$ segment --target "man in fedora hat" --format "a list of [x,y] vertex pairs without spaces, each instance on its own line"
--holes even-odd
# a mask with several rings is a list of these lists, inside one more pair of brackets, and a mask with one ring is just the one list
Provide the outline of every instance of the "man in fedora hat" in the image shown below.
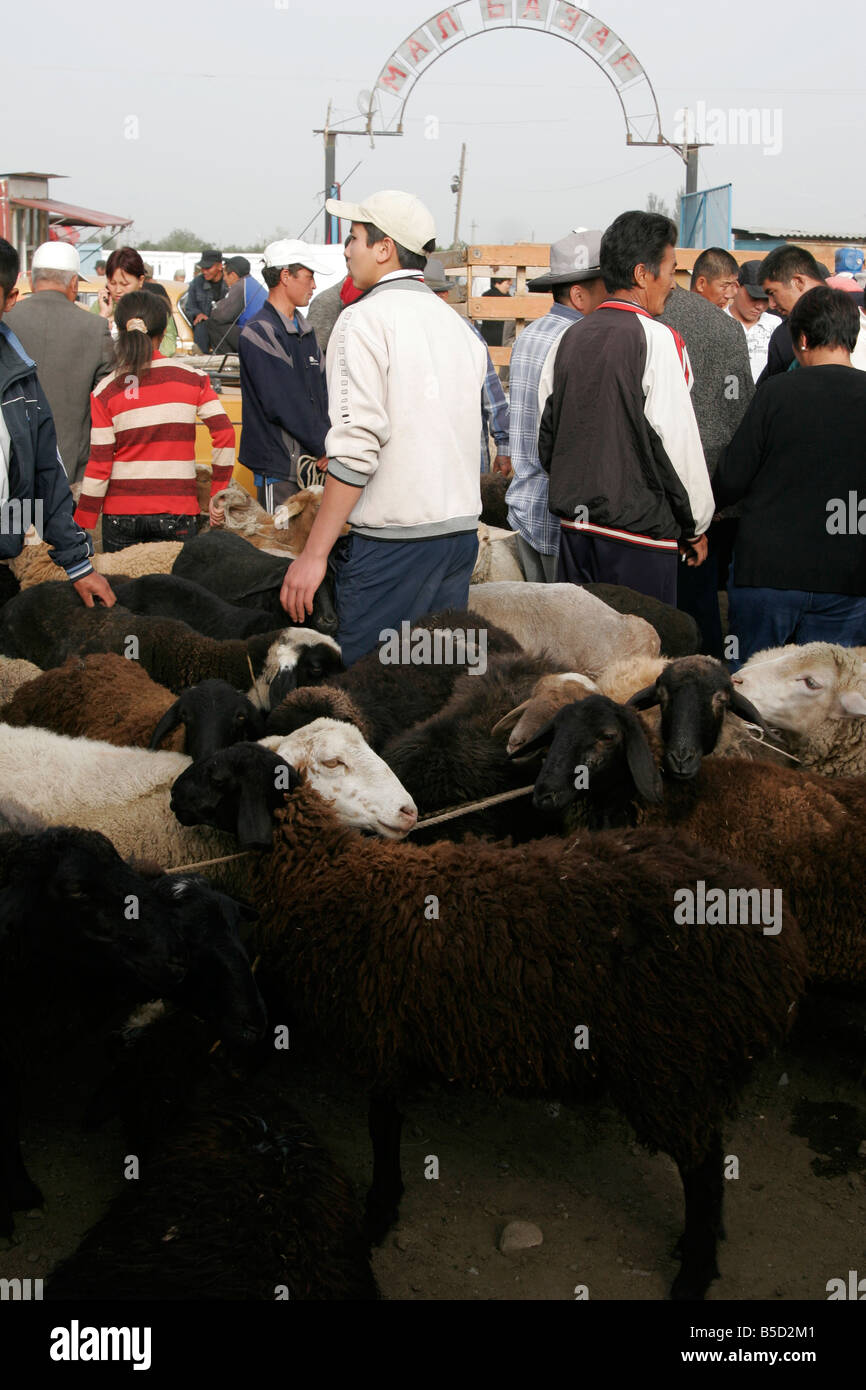
[[[468,329],[475,334],[484,345],[487,356],[487,368],[481,401],[482,419],[480,472],[490,472],[489,435],[493,436],[497,451],[493,466],[494,470],[507,476],[511,471],[509,436],[509,407],[498,372],[491,359],[484,336],[478,326],[469,319],[464,319]],[[424,277],[425,284],[446,303],[453,285],[446,278],[444,264],[439,257],[431,255],[428,259]]]
[[[351,222],[351,239],[345,255],[350,276],[363,297],[342,311],[328,346],[327,368],[331,426],[326,443],[328,470],[322,501],[304,550],[288,571],[281,590],[281,603],[295,623],[305,621],[334,547],[338,640],[347,667],[418,616],[446,608],[467,608],[470,579],[477,556],[477,520],[481,509],[478,449],[481,421],[480,402],[486,359],[481,345],[422,281],[427,258],[435,245],[435,225],[429,210],[412,194],[384,189],[356,205],[328,199],[327,212]],[[352,533],[339,538],[347,519]]]
[[547,315],[526,326],[513,347],[510,367],[511,457],[514,476],[506,494],[509,524],[518,534],[518,548],[526,579],[532,582],[555,582],[559,550],[559,520],[548,511],[549,480],[540,463],[538,452],[538,433],[542,407],[551,390],[555,349],[564,331],[593,311],[606,295],[599,265],[600,231],[582,229],[568,234],[550,247],[550,271],[530,281],[527,287],[534,292],[552,291],[554,303]]

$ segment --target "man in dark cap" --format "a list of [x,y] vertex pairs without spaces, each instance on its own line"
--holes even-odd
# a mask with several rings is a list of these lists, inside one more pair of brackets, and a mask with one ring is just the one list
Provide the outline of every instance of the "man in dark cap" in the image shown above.
[[185,312],[193,328],[194,341],[199,352],[205,355],[209,349],[208,319],[214,306],[227,292],[223,271],[222,253],[218,250],[209,249],[202,253],[200,259],[201,273],[194,278],[187,293]]
[[215,304],[207,321],[210,348],[215,351],[238,352],[240,330],[267,300],[267,289],[252,276],[250,262],[246,257],[238,255],[226,258],[223,263],[224,269],[223,279],[228,292]]
[[753,379],[756,383],[767,365],[770,339],[782,320],[768,311],[769,296],[760,279],[761,259],[754,259],[743,263],[739,271],[737,292],[724,311],[740,324],[745,334]]

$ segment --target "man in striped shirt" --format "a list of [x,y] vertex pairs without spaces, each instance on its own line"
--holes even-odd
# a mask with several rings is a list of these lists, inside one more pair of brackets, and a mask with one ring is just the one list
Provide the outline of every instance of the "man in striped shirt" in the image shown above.
[[677,229],[668,217],[636,211],[621,214],[603,234],[599,260],[608,294],[587,323],[571,326],[559,342],[551,397],[544,408],[538,454],[550,477],[550,507],[561,520],[560,578],[572,583],[603,582],[625,585],[676,606],[678,550],[690,564],[702,564],[708,551],[705,533],[714,513],[713,495],[689,392],[692,370],[682,338],[657,320],[674,285]]
[[125,295],[117,310],[119,355],[125,359],[112,375],[103,379],[92,394],[91,450],[74,519],[82,526],[92,530],[103,511],[103,549],[113,551],[135,542],[159,539],[185,539],[197,533],[199,512],[195,465],[196,418],[209,428],[213,444],[211,497],[230,482],[235,459],[235,432],[205,374],[177,358],[164,358],[158,349],[166,313],[160,300],[145,293]]
[[565,331],[593,310],[606,294],[599,265],[600,231],[574,231],[551,246],[549,272],[528,282],[531,292],[553,291],[554,305],[544,317],[527,326],[519,336],[512,351],[510,367],[511,459],[514,475],[506,494],[509,526],[517,533],[519,554],[526,579],[531,582],[556,582],[560,526],[548,507],[549,481],[538,456],[539,419],[551,387],[543,385],[549,371],[552,378],[553,348]]

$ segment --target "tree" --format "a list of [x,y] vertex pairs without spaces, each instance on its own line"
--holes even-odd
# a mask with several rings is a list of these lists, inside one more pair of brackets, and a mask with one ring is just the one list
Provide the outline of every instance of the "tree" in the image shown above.
[[175,228],[166,236],[159,240],[155,240],[149,243],[150,249],[164,251],[199,252],[209,248],[212,243],[202,239],[196,234],[187,228]]
[[671,218],[671,213],[666,202],[653,192],[648,194],[645,210],[651,213],[656,213],[662,216]]

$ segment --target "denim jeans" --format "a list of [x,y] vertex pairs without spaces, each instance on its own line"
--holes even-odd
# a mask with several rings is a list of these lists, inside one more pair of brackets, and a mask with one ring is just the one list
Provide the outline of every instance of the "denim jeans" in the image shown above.
[[729,603],[729,633],[737,637],[739,645],[737,658],[729,661],[730,668],[735,671],[756,652],[792,643],[802,645],[812,642],[827,642],[847,646],[866,645],[866,597],[742,586],[728,585]]
[[133,544],[145,542],[169,540],[184,541],[198,535],[199,515],[171,515],[167,514],[147,515],[118,515],[102,513],[102,547],[105,552],[115,552]]

